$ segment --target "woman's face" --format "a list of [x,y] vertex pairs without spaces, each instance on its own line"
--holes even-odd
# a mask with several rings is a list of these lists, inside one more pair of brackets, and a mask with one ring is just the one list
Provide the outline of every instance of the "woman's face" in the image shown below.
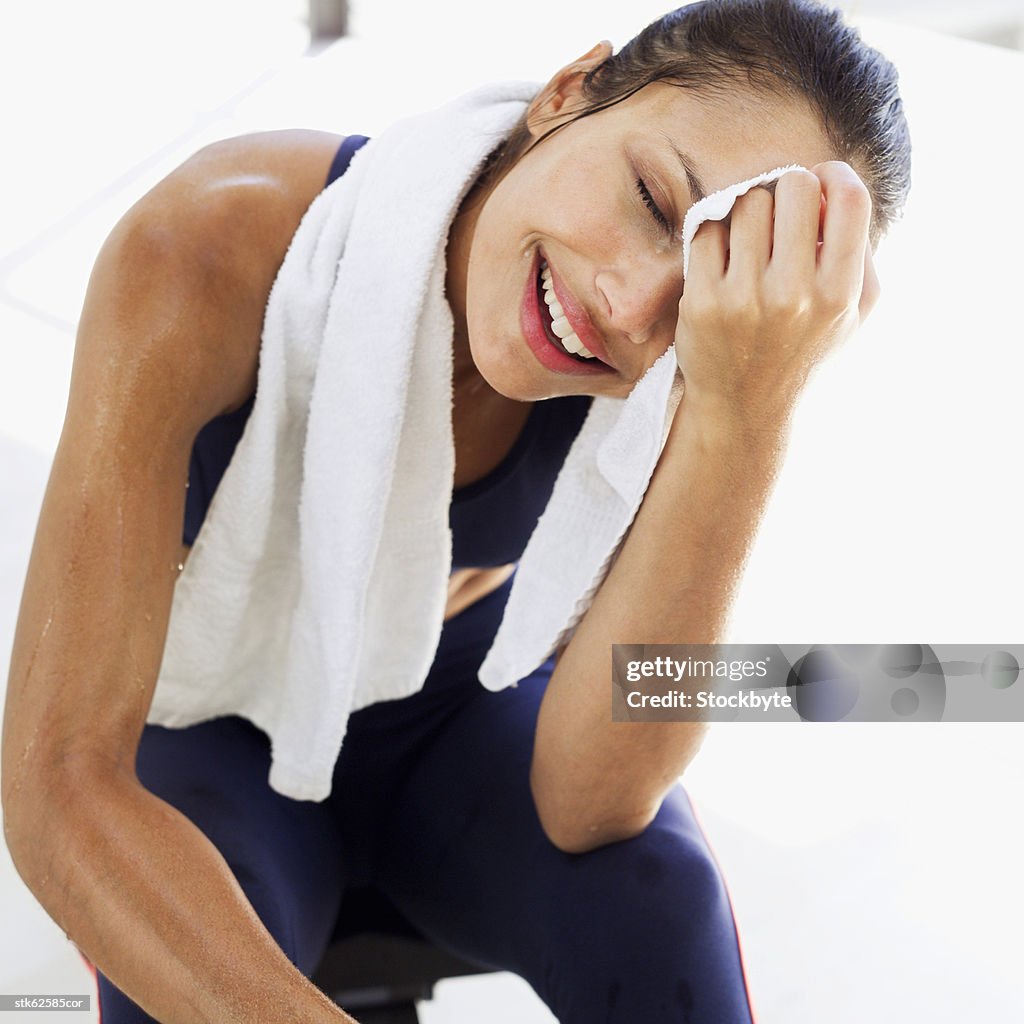
[[[623,397],[673,341],[682,286],[681,229],[685,212],[700,196],[777,166],[796,162],[809,167],[833,157],[814,115],[800,104],[742,90],[714,99],[658,82],[611,108],[569,124],[527,152],[486,196],[472,197],[454,224],[449,246],[448,289],[460,339],[467,342],[476,370],[494,390],[509,398],[528,401],[575,393]],[[529,127],[535,139],[552,126],[551,115],[567,119],[580,104],[580,73],[609,52],[602,48],[559,73],[531,105]],[[556,338],[557,331],[573,349],[577,338],[597,359],[572,358]],[[553,295],[545,299],[544,267],[550,270]]]

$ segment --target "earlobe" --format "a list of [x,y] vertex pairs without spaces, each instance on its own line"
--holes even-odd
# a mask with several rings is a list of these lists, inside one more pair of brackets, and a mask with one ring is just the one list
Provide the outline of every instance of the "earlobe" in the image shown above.
[[612,56],[612,44],[604,39],[581,57],[560,69],[532,100],[527,110],[527,126],[531,135],[537,138],[576,111],[582,102],[582,83],[586,74]]

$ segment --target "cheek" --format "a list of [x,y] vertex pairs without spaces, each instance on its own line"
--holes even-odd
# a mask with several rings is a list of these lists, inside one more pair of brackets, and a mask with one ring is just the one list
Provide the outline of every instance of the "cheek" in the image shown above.
[[466,325],[471,353],[474,361],[485,377],[508,369],[513,349],[520,335],[519,319],[521,295],[507,268],[482,260],[471,264],[467,280],[466,309]]
[[492,195],[482,211],[475,225],[469,256],[467,276],[467,316],[475,306],[492,301],[494,296],[510,286],[511,279],[517,272],[522,260],[524,227],[521,222],[498,195]]
[[[471,265],[467,279],[466,324],[470,354],[477,370],[491,388],[507,398],[518,401],[550,397],[547,391],[537,389],[542,385],[550,388],[550,382],[545,383],[545,373],[536,363],[523,335],[520,320],[525,274],[510,272],[509,265],[515,266],[515,261],[506,258],[495,272],[488,272],[494,265],[482,261]],[[530,267],[528,262],[519,261],[520,266]]]
[[493,327],[496,322],[505,322],[509,314],[508,307],[513,304],[518,305],[518,298],[515,294],[517,277],[521,274],[520,267],[524,261],[517,258],[518,250],[511,235],[501,231],[501,224],[496,229],[481,220],[472,248],[467,275],[466,309],[468,326],[478,331],[489,323]]
[[[622,158],[608,145],[592,140],[580,144],[550,160],[541,170],[532,192],[535,199],[540,199],[550,216],[553,229],[564,232],[584,231],[589,235],[618,230],[631,212],[629,187],[630,183]],[[524,197],[524,203],[529,203],[529,197]]]
[[553,148],[551,153],[514,180],[511,175],[502,183],[507,187],[495,193],[496,214],[522,245],[536,242],[575,246],[591,235],[598,234],[621,215],[621,210],[611,208],[614,202],[606,170],[601,165],[596,152],[559,153],[556,160]]

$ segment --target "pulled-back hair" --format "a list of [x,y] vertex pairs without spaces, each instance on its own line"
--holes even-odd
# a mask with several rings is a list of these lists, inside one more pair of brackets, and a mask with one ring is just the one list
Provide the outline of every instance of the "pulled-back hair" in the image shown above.
[[[856,29],[843,23],[841,13],[813,0],[702,0],[666,13],[584,77],[582,89],[586,104],[573,120],[607,109],[652,83],[663,82],[711,96],[726,94],[739,84],[782,98],[803,98],[817,114],[836,158],[850,163],[860,174],[873,199],[871,238],[874,245],[900,214],[910,188],[910,137],[898,88],[898,73],[891,62],[861,39]],[[523,117],[487,172],[501,176],[529,148],[532,140]]]

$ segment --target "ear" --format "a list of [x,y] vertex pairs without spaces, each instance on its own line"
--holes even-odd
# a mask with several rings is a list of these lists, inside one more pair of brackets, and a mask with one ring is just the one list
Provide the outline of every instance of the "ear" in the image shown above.
[[605,40],[595,45],[590,51],[557,72],[530,103],[527,112],[527,126],[530,133],[535,139],[553,127],[560,120],[568,119],[582,104],[582,82],[586,74],[612,56],[612,44]]

